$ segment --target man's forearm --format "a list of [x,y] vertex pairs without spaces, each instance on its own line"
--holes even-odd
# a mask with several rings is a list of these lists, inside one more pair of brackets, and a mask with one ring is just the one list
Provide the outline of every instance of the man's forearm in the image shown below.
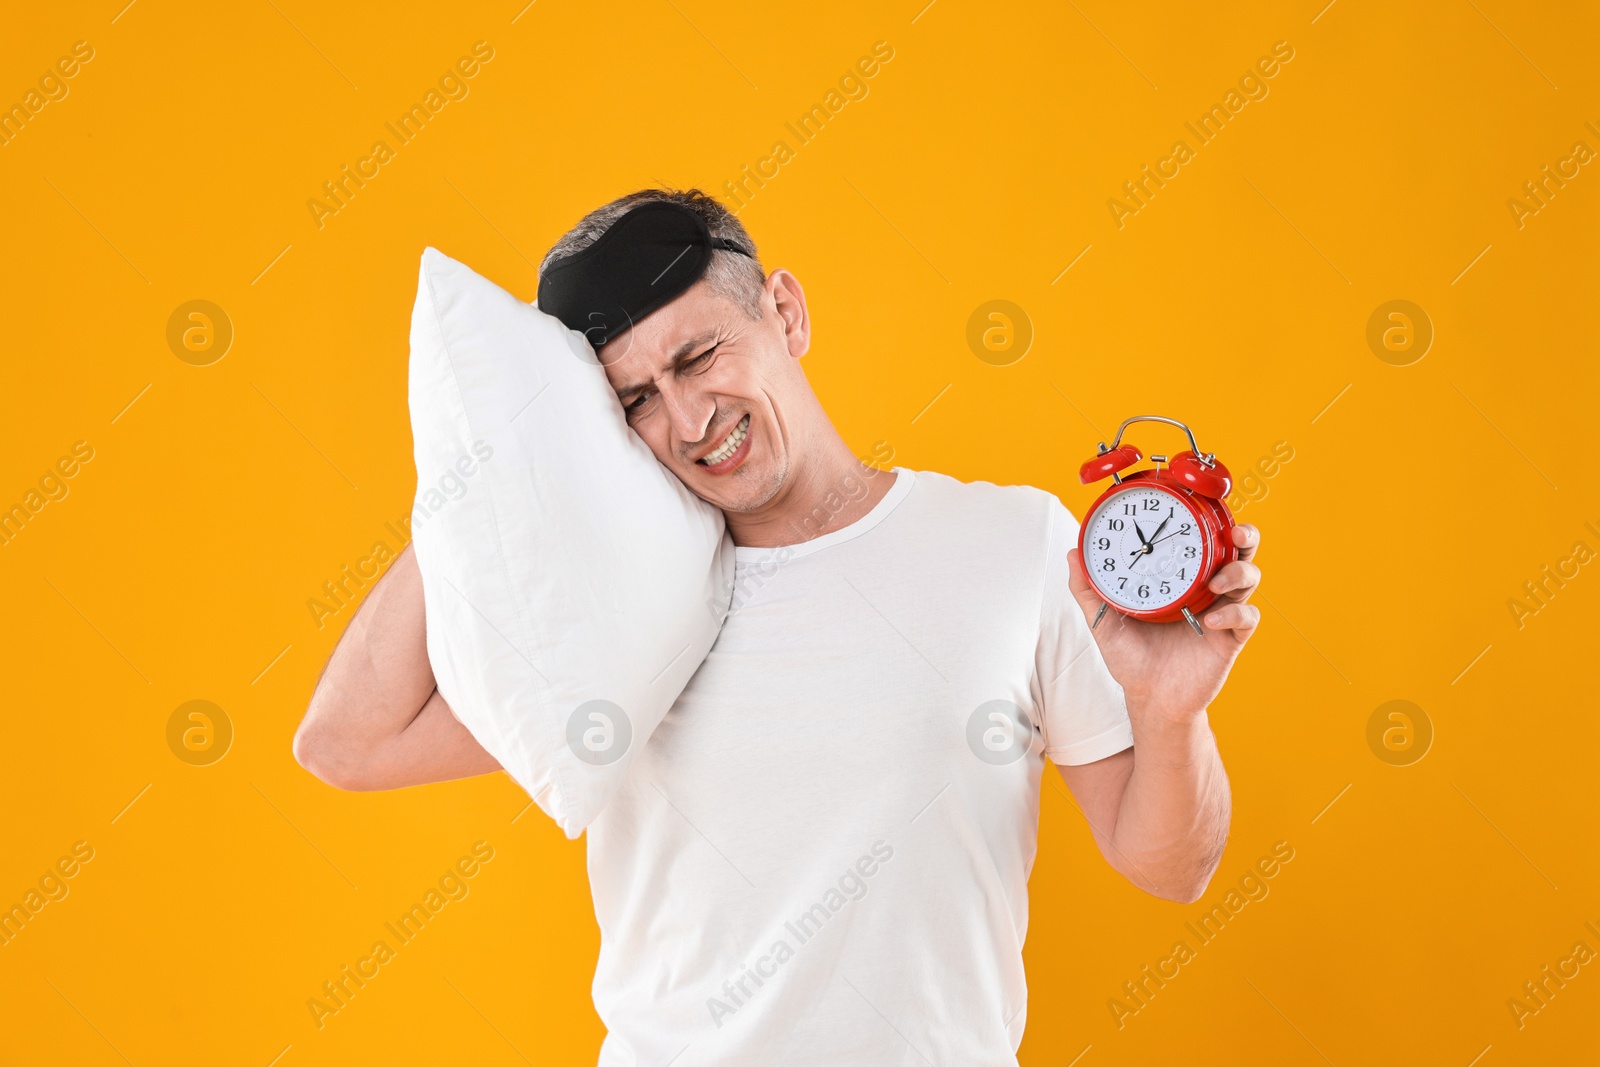
[[364,790],[382,790],[451,780],[488,773],[502,769],[497,760],[486,752],[454,715],[443,698],[435,688],[422,708],[397,736],[367,752],[357,778],[345,784],[345,788]]
[[1178,718],[1130,707],[1135,737],[1134,764],[1117,812],[1111,851],[1123,873],[1141,887],[1161,897],[1187,902],[1199,898],[1220,861],[1227,836],[1231,812],[1231,792],[1206,713]]
[[384,789],[486,773],[499,767],[456,719],[437,692],[427,653],[422,582],[413,547],[408,545],[363,601],[329,659],[295,739],[295,755],[302,765],[324,780],[346,789]]

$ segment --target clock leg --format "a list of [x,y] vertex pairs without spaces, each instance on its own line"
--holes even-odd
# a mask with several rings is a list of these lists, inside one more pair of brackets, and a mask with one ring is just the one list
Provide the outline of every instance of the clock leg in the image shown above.
[[1181,609],[1183,615],[1198,635],[1204,637],[1204,630],[1201,624],[1195,616],[1191,613],[1187,607]]
[[1108,609],[1108,604],[1103,601],[1091,625],[1091,631],[1098,627]]

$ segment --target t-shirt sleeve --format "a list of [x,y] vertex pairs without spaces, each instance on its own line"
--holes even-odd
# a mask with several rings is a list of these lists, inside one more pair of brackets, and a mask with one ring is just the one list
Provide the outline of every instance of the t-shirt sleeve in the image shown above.
[[1134,739],[1122,687],[1112,676],[1103,659],[1083,613],[1070,592],[1068,550],[1076,547],[1079,523],[1054,494],[1049,496],[1048,546],[1033,687],[1035,706],[1041,710],[1040,728],[1045,743],[1044,755],[1057,764],[1075,765],[1093,762],[1131,747]]

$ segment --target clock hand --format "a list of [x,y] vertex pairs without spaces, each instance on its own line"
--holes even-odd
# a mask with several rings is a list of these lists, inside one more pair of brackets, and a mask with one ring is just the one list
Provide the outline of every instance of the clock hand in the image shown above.
[[1156,536],[1160,534],[1161,529],[1170,521],[1170,513],[1155,530],[1149,538],[1145,537],[1136,520],[1133,522],[1134,528],[1141,541],[1141,548],[1129,555],[1136,557],[1141,554],[1148,554],[1152,551]]
[[1147,554],[1152,552],[1155,544],[1177,535],[1182,531],[1177,531],[1164,537],[1158,537],[1162,528],[1170,521],[1170,514],[1156,529],[1151,536],[1151,540],[1131,555]]

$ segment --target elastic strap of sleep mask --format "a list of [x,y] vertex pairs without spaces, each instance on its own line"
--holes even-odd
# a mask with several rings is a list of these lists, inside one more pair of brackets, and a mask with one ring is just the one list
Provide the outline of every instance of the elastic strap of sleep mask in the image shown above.
[[538,309],[559,319],[569,328],[582,333],[596,351],[651,312],[671,301],[698,281],[709,264],[713,249],[720,248],[751,257],[751,253],[729,238],[713,238],[700,214],[685,206],[671,201],[648,201],[620,216],[597,241],[575,254],[555,261],[541,275],[536,304]]

